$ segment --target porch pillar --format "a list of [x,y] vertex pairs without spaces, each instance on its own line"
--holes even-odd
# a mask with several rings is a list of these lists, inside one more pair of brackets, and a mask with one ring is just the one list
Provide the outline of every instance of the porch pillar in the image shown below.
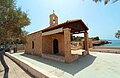
[[70,29],[69,28],[65,28],[64,31],[64,45],[65,57],[65,62],[68,63],[72,62],[71,47],[71,42],[70,33]]
[[89,50],[88,45],[88,33],[89,32],[85,31],[84,36],[84,40],[85,44],[84,42],[86,52],[88,52],[85,54],[89,54],[89,52],[88,48]]
[[42,35],[42,30],[40,33],[40,38],[38,39],[41,39],[37,42],[41,42],[38,44],[40,44],[39,48],[40,52],[39,50],[39,55],[42,56],[42,51],[43,53],[42,48],[43,48],[42,44],[42,40],[43,36]]

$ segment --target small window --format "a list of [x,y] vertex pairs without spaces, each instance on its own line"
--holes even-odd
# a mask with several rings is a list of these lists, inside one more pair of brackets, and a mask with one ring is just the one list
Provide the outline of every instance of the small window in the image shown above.
[[34,41],[32,41],[32,49],[34,49]]

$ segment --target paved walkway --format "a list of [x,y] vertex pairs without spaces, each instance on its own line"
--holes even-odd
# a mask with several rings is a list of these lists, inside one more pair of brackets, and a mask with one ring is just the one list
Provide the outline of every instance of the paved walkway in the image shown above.
[[76,61],[72,62],[74,63],[68,64],[64,63],[51,60],[49,60],[36,56],[34,56],[22,53],[19,53],[11,54],[19,58],[24,60],[25,61],[29,61],[29,63],[33,64],[40,68],[45,70],[55,75],[60,78],[120,78],[120,54],[103,53],[95,52],[91,52],[90,55],[83,57],[82,57]]
[[[8,76],[10,78],[33,78],[33,77],[29,75],[15,63],[7,57],[5,55],[5,60],[9,67],[9,71]],[[1,63],[0,64],[0,78],[3,78],[4,73],[4,69]]]

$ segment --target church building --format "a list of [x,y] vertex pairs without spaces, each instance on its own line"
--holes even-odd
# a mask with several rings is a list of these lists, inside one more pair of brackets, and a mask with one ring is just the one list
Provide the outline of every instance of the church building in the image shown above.
[[70,63],[75,60],[79,58],[79,55],[75,54],[72,54],[71,45],[71,34],[75,34],[84,33],[84,52],[83,50],[82,55],[86,55],[89,54],[88,47],[88,28],[85,24],[81,19],[73,20],[69,20],[63,23],[59,24],[58,23],[58,17],[54,12],[49,16],[50,20],[50,26],[46,28],[33,33],[27,35],[26,37],[27,43],[25,45],[25,53],[35,55],[37,55],[47,59],[50,59],[63,62]]

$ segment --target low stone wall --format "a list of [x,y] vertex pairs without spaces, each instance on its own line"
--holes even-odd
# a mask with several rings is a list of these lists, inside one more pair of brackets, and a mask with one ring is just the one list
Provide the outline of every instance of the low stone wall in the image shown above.
[[17,57],[12,55],[13,54],[6,53],[6,57],[7,56],[19,65],[24,69],[30,73],[34,76],[36,77],[34,78],[58,78],[58,77],[40,68],[32,64]]
[[120,54],[120,50],[116,50],[106,49],[92,49],[89,51],[94,52],[98,52],[107,53],[111,53]]
[[94,46],[93,49],[120,49],[120,47],[110,47],[98,46]]
[[17,50],[24,50],[24,45],[22,43],[21,45],[17,45]]
[[98,46],[94,46],[93,50],[92,48],[88,50],[90,50],[92,52],[100,52],[109,53],[113,53],[120,54],[120,48],[118,47],[110,47]]
[[72,55],[72,62],[78,59],[79,57],[80,59],[80,56],[76,54]]

